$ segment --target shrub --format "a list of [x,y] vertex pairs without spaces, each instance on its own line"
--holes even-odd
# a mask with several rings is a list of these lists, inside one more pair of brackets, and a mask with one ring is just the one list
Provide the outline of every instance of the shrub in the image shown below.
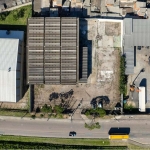
[[96,122],[95,124],[95,128],[100,129],[101,126],[100,126],[99,122]]
[[89,116],[90,115],[90,111],[88,109],[85,113],[86,116]]
[[63,115],[62,114],[58,114],[57,113],[56,118],[61,119],[63,118]]
[[124,105],[124,109],[126,109],[133,110],[131,109],[136,108],[131,104],[129,104],[125,103]]
[[99,122],[97,122],[96,123],[88,124],[86,122],[84,126],[86,126],[84,127],[90,130],[96,129],[100,129],[101,126],[100,126]]
[[41,108],[41,112],[48,113],[52,113],[52,107],[51,106],[47,106],[47,104],[46,104]]
[[40,114],[41,119],[44,115],[42,114]]
[[57,114],[61,114],[64,110],[65,109],[60,106],[61,105],[56,105],[55,107],[54,105],[54,110]]
[[97,108],[96,111],[96,112],[100,117],[104,117],[106,115],[106,111],[105,110],[101,108]]
[[31,115],[31,118],[34,119],[37,117],[35,115]]
[[6,19],[6,15],[3,13],[1,13],[0,16],[0,20],[2,21]]
[[120,87],[119,85],[120,92],[121,94],[126,95],[126,90],[127,76],[125,74],[125,57],[123,56],[121,56],[120,63]]
[[39,113],[40,112],[40,108],[38,106],[36,109],[36,113]]
[[94,109],[92,108],[88,110],[85,112],[86,117],[87,116],[90,115],[94,115],[100,117],[104,117],[106,115],[106,111],[102,108],[98,108]]

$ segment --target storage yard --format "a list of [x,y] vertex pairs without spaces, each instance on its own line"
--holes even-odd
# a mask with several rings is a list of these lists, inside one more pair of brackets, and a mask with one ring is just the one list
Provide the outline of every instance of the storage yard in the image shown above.
[[[49,98],[50,94],[55,93],[64,93],[68,92],[72,89],[73,93],[71,97],[70,103],[70,107],[76,107],[83,98],[82,108],[90,107],[90,101],[94,98],[98,96],[107,96],[110,100],[110,104],[103,106],[107,109],[113,109],[117,102],[120,101],[119,90],[119,67],[121,40],[121,22],[107,22],[101,21],[97,19],[92,19],[86,20],[84,19],[79,21],[80,23],[80,47],[88,46],[88,69],[89,75],[87,83],[80,83],[76,85],[46,85],[42,88],[35,84],[35,105],[40,106],[46,103],[50,104],[54,103],[52,100],[50,103]],[[55,103],[59,104],[60,100],[58,97],[55,102]]]
[[[76,85],[35,85],[34,91],[35,97],[34,105],[36,109],[37,106],[42,107],[45,103],[53,105],[55,104],[59,104],[62,102],[59,96],[54,100],[50,101],[49,99],[50,95],[63,93],[67,93],[72,90],[71,95],[70,95],[63,99],[68,103],[70,108],[76,108],[82,99],[82,104],[81,108],[91,107],[90,103],[93,98],[100,96],[107,96],[110,101],[110,103],[106,105],[104,103],[103,107],[106,109],[114,109],[115,104],[120,101],[119,84],[119,76],[120,58],[121,42],[122,22],[113,22],[109,21],[109,22],[97,19],[80,19],[79,24],[79,39],[80,47],[88,47],[88,75],[87,83],[79,83]],[[29,98],[27,93],[22,100],[21,100],[16,104],[14,104],[14,108],[25,107],[28,103]],[[6,107],[13,104],[2,104]]]

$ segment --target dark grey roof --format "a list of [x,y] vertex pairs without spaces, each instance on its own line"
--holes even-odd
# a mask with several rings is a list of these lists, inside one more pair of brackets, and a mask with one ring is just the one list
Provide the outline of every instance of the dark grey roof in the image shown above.
[[82,52],[82,79],[81,77],[80,82],[85,83],[87,83],[88,73],[88,47],[83,47]]
[[28,79],[27,79],[29,84],[76,84],[78,81],[78,57],[79,45],[78,31],[79,33],[78,19],[76,18],[64,18],[55,17],[51,18],[32,18],[28,19],[28,32],[27,37],[28,35],[27,44],[27,75]]
[[125,47],[124,48],[124,52],[126,59],[126,65],[125,74],[127,75],[135,73],[134,72],[134,47],[129,47],[131,48]]
[[124,39],[124,43],[123,41],[124,46],[128,47],[139,46],[150,46],[150,19],[124,19],[124,34],[125,32]]
[[150,46],[150,20],[148,19],[133,19],[133,38],[134,40],[133,45],[136,46]]

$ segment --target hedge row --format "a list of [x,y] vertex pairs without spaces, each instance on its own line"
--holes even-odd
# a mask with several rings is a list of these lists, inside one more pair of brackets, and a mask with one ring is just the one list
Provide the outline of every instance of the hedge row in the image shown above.
[[41,143],[27,142],[23,142],[7,141],[0,141],[0,149],[108,149],[123,150],[127,149],[127,146],[94,146],[78,145],[67,145],[57,144],[45,143]]

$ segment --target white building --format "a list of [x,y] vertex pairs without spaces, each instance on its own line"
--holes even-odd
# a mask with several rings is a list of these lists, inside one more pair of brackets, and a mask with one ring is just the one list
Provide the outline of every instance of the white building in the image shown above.
[[24,48],[24,32],[22,31],[12,31],[0,30],[0,102],[17,102],[22,98],[23,80],[23,66]]

